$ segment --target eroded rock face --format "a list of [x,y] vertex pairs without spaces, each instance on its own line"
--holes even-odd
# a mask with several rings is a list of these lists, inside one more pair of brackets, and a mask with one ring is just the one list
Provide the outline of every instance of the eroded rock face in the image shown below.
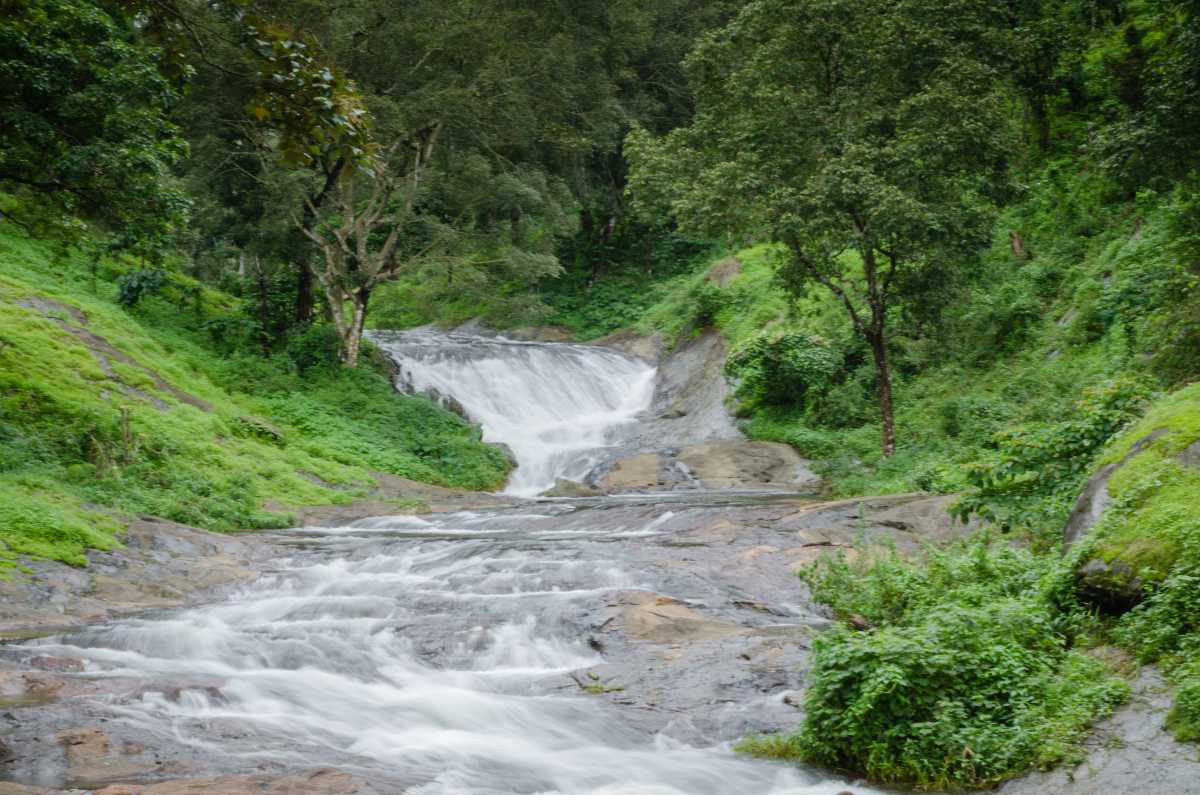
[[37,560],[26,563],[29,571],[0,582],[0,636],[20,636],[23,631],[52,630],[133,613],[144,609],[181,606],[197,595],[246,580],[255,573],[255,564],[265,553],[262,542],[252,537],[215,534],[159,519],[145,518],[132,522],[123,540],[126,548],[105,552],[93,550],[88,553],[89,567],[79,570],[54,561]]

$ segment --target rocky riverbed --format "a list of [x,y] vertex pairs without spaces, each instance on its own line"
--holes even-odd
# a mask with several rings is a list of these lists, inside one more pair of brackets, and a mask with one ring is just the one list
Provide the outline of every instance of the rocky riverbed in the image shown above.
[[[945,498],[910,495],[830,503],[792,494],[694,492],[533,502],[415,517],[384,517],[266,536],[219,536],[162,523],[137,525],[126,552],[98,554],[87,572],[41,563],[24,585],[7,582],[4,619],[10,642],[0,653],[0,777],[0,794],[98,791],[107,795],[174,795],[178,793],[292,793],[493,792],[479,783],[500,764],[516,792],[609,790],[567,789],[559,776],[604,777],[605,765],[633,765],[634,792],[659,792],[682,767],[702,766],[713,783],[678,792],[825,793],[877,791],[833,774],[735,759],[723,745],[750,732],[787,729],[799,722],[809,644],[829,619],[807,596],[794,571],[824,552],[885,541],[910,552],[964,532],[944,517]],[[1137,674],[1135,700],[1099,728],[1087,762],[1070,771],[1031,775],[1001,789],[1015,795],[1200,792],[1195,747],[1176,744],[1161,727],[1166,698],[1160,676],[1150,670]],[[502,746],[502,739],[523,731],[531,754]],[[562,739],[568,725],[595,736]]]

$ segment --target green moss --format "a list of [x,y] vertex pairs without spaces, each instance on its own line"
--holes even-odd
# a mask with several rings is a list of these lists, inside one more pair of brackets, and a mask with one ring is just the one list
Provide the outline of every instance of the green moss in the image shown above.
[[[372,470],[450,486],[487,489],[502,484],[509,465],[500,452],[480,442],[478,430],[424,399],[396,395],[386,374],[369,368],[317,370],[302,379],[283,362],[246,356],[221,356],[210,348],[198,316],[171,303],[172,295],[148,298],[132,313],[116,305],[114,278],[125,268],[122,262],[106,262],[93,286],[89,263],[0,225],[0,555],[28,554],[82,565],[86,548],[111,548],[125,516],[150,514],[214,530],[281,527],[294,521],[288,506],[345,503],[373,487]],[[204,288],[200,291],[207,318],[237,306],[232,297]],[[264,510],[268,501],[285,509]]]

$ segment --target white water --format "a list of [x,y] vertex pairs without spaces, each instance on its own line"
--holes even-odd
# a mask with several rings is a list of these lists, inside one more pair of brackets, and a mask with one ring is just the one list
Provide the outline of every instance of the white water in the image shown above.
[[[87,670],[78,676],[103,683],[70,720],[106,720],[106,730],[161,753],[171,777],[337,767],[371,781],[372,793],[423,795],[827,795],[876,792],[804,768],[738,757],[725,743],[761,726],[793,726],[793,712],[777,690],[725,689],[749,675],[736,658],[736,646],[715,647],[711,679],[671,670],[661,649],[640,652],[609,635],[593,644],[629,591],[652,591],[720,607],[745,596],[718,576],[736,552],[684,550],[665,543],[673,534],[711,525],[723,508],[693,508],[694,495],[661,496],[652,504],[611,497],[591,507],[560,503],[428,517],[381,517],[334,528],[308,528],[281,535],[275,569],[222,603],[117,622],[8,649],[19,655],[50,655],[83,660]],[[607,443],[649,403],[654,369],[618,354],[580,346],[533,345],[475,338],[407,335],[384,342],[417,387],[437,389],[458,399],[495,440],[510,444],[521,463],[510,489],[529,494],[589,466],[597,446]],[[629,677],[631,699],[583,692],[593,670]],[[804,613],[785,592],[791,578],[781,588],[782,615]],[[62,779],[26,780],[60,787]],[[644,676],[651,691],[634,694]]]
[[597,452],[614,441],[616,435],[649,407],[653,396],[655,369],[646,363],[612,350],[593,346],[522,342],[460,334],[444,334],[420,330],[402,333],[374,333],[371,338],[400,366],[399,380],[406,389],[455,399],[483,429],[485,441],[507,444],[518,463],[505,491],[516,496],[534,496],[552,487],[558,478],[580,480],[599,460]]
[[[532,518],[553,524],[553,516],[458,514],[425,521],[376,519],[322,537],[312,530],[295,558],[227,603],[118,623],[59,640],[40,641],[31,651],[84,659],[90,678],[108,678],[127,693],[98,708],[119,723],[150,734],[154,748],[184,746],[204,771],[334,766],[373,780],[381,792],[417,795],[834,795],[849,787],[803,769],[737,757],[724,746],[694,747],[663,733],[653,738],[631,728],[603,699],[582,694],[563,674],[603,662],[583,641],[577,616],[609,594],[640,585],[618,560],[585,559],[572,546],[520,528]],[[616,549],[611,529],[584,533],[602,555]],[[854,785],[856,795],[874,792]]]

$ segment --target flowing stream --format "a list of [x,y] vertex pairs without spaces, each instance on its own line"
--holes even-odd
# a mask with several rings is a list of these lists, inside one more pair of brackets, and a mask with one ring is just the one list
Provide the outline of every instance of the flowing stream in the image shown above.
[[517,341],[464,334],[448,334],[419,330],[405,333],[375,332],[371,338],[395,361],[399,369],[398,385],[406,391],[422,392],[458,403],[470,418],[482,425],[485,441],[506,444],[518,463],[505,492],[519,496],[534,496],[554,486],[558,478],[580,480],[601,460],[602,449],[618,441],[621,430],[629,428],[640,414],[649,408],[653,395],[655,368],[643,362],[613,350],[591,346]]
[[[875,792],[813,770],[737,756],[729,743],[757,727],[794,725],[797,715],[770,681],[730,670],[759,653],[783,655],[765,675],[792,682],[800,664],[792,659],[807,622],[817,622],[785,570],[779,583],[748,575],[743,583],[719,580],[729,544],[682,543],[680,535],[744,507],[736,495],[690,495],[531,502],[508,508],[417,517],[382,517],[335,528],[308,528],[281,534],[271,542],[280,550],[269,571],[222,602],[194,609],[165,611],[26,644],[17,652],[81,659],[86,669],[78,676],[107,684],[87,708],[187,770],[212,773],[335,767],[370,781],[371,792],[427,795],[823,795]],[[484,424],[487,437],[510,445],[520,464],[509,491],[534,494],[559,477],[577,475],[596,463],[598,451],[649,405],[654,368],[617,353],[596,348],[517,343],[424,333],[393,336],[384,343],[417,389],[436,389]],[[702,630],[676,641],[614,630],[640,594],[668,594],[724,620],[743,620],[745,629],[691,622]],[[778,600],[768,609],[747,602],[742,590],[757,588]],[[24,771],[25,781],[60,784],[35,766]],[[671,667],[671,661],[690,652],[700,668]]]

